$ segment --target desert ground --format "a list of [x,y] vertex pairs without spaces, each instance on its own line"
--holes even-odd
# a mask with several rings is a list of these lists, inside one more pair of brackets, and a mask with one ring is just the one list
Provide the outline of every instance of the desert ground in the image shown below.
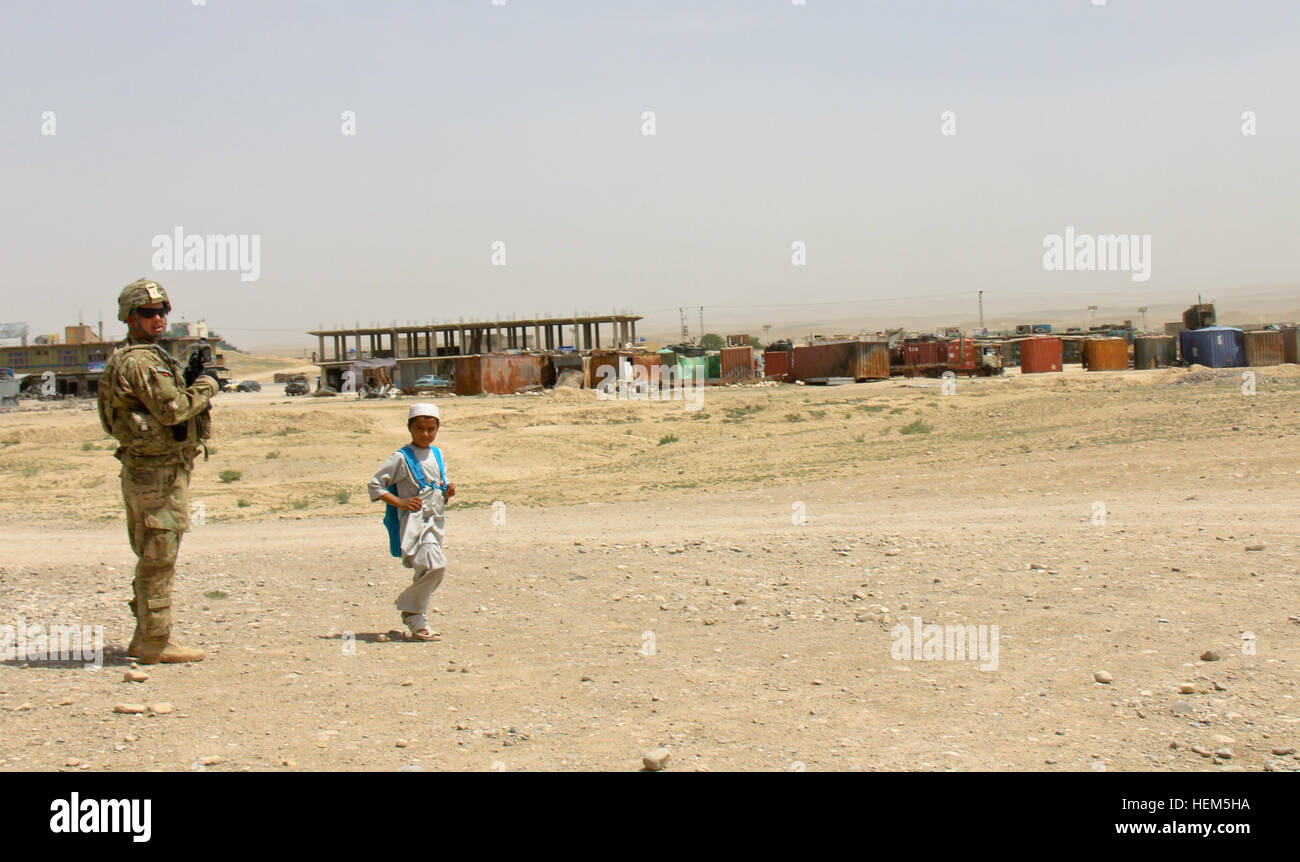
[[[260,394],[222,394],[215,403],[213,451],[192,477],[197,521],[182,543],[175,592],[175,640],[209,650],[206,662],[145,668],[146,682],[126,681],[132,556],[122,522],[117,462],[89,404],[29,405],[0,417],[0,624],[103,624],[105,667],[15,659],[0,663],[0,765],[9,770],[638,770],[647,749],[668,748],[668,771],[762,770],[1298,771],[1300,756],[1300,367],[1257,368],[1255,395],[1242,392],[1241,369],[1082,372],[961,380],[949,395],[933,380],[893,380],[827,388],[797,385],[713,387],[697,412],[678,401],[599,401],[591,391],[438,399],[445,422],[438,438],[459,493],[447,511],[449,574],[434,599],[440,643],[406,641],[393,601],[410,576],[387,552],[381,505],[368,502],[364,481],[403,441],[409,399],[287,398],[269,378],[290,361],[235,372],[268,382]],[[969,658],[895,657],[894,625],[998,626],[996,669]],[[171,705],[139,715],[115,713],[118,704]]]

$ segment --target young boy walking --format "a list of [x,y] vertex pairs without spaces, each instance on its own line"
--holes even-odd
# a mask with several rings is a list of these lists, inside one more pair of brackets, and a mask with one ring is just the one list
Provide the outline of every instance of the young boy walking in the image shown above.
[[366,485],[372,502],[382,500],[388,507],[385,520],[390,536],[390,552],[401,559],[404,566],[414,569],[413,583],[398,596],[395,604],[414,639],[425,641],[439,640],[440,636],[428,627],[427,612],[431,596],[443,580],[448,565],[442,547],[445,528],[445,504],[455,493],[455,485],[447,482],[446,464],[441,451],[432,445],[440,426],[439,407],[429,403],[416,403],[408,412],[408,429],[412,440],[388,458]]

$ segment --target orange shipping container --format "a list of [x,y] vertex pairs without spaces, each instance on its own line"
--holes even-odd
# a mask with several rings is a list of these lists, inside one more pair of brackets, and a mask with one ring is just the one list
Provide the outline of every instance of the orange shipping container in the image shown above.
[[1090,371],[1127,370],[1129,366],[1128,359],[1128,344],[1125,338],[1102,338],[1100,339],[1089,339],[1083,343],[1082,362],[1084,368]]
[[1037,337],[1023,340],[1020,345],[1021,373],[1030,373],[1058,372],[1062,370],[1062,348],[1061,339],[1054,337]]

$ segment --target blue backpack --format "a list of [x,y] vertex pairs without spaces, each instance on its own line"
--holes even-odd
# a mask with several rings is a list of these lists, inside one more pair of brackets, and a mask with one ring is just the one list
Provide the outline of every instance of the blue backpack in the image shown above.
[[[401,521],[398,507],[386,504],[383,522],[389,537],[389,549],[392,557],[402,557],[400,529]],[[447,484],[430,482],[422,466],[416,459],[414,451],[409,444],[398,450],[405,458],[409,471],[416,481],[421,492],[427,487],[435,487],[446,496]],[[445,478],[445,468],[440,450],[436,447],[431,447],[442,478]],[[385,490],[397,497],[397,487],[394,483]]]

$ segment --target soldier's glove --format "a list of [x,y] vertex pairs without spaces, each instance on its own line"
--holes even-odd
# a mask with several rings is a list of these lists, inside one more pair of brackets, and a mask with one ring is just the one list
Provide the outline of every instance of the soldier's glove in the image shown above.
[[201,375],[190,388],[198,393],[212,399],[219,391],[219,387],[215,380],[211,377],[207,375]]

